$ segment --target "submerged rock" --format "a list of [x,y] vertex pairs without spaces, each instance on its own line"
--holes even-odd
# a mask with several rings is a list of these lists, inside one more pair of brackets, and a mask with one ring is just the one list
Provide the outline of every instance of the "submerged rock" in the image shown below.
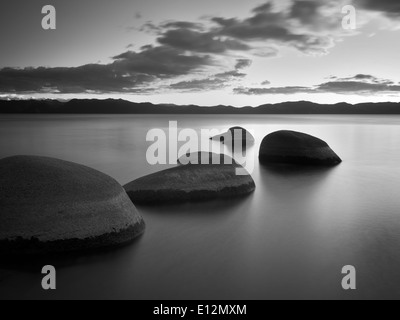
[[225,154],[220,154],[209,152],[196,152],[194,153],[186,154],[178,159],[178,164],[182,165],[186,165],[191,164],[189,165],[210,164],[222,164],[220,165],[236,164],[235,160],[231,157]]
[[220,142],[227,143],[231,143],[237,141],[242,141],[244,145],[254,143],[255,140],[253,136],[245,129],[241,127],[232,127],[225,133],[211,138],[211,140],[219,140]]
[[308,165],[321,165],[332,166],[340,164],[342,161],[335,152],[331,149],[327,143],[320,139],[303,133],[291,131],[278,131],[266,136],[262,142],[259,155],[260,162],[265,163],[282,163]]
[[248,194],[255,190],[255,183],[250,175],[237,175],[236,168],[244,169],[238,165],[185,165],[156,173],[136,180],[124,186],[125,189],[132,201],[136,204],[153,204],[169,202],[175,203],[191,201],[208,200],[218,198],[235,197]]
[[51,158],[27,156],[17,156],[0,160],[0,252],[8,254],[38,254],[55,253],[93,249],[123,244],[129,242],[144,231],[144,222],[122,187],[112,178],[93,169],[73,163]]

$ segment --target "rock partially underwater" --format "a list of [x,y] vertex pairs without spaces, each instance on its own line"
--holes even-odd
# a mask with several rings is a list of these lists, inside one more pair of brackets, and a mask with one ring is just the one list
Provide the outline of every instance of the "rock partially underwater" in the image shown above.
[[250,175],[237,175],[237,168],[245,169],[238,165],[185,165],[159,172],[136,180],[124,186],[131,200],[136,204],[180,203],[190,201],[202,201],[220,198],[225,198],[241,196],[251,193],[255,190],[255,183]]
[[262,142],[260,149],[259,158],[260,162],[264,164],[278,163],[302,165],[334,166],[339,164],[343,161],[339,157],[329,146],[326,142],[318,138],[303,133],[291,131],[278,131],[266,136]]
[[247,146],[253,144],[254,144],[255,140],[253,136],[245,129],[241,127],[231,127],[226,133],[210,138],[212,140],[217,140],[223,143],[227,144],[231,144],[233,148],[235,142],[240,144],[240,142],[243,146]]

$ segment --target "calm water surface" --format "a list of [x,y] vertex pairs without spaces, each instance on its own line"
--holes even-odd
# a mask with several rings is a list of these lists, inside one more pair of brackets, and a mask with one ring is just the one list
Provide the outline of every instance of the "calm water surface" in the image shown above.
[[[51,156],[84,164],[109,174],[123,184],[140,177],[167,168],[162,166],[149,166],[146,160],[146,151],[150,143],[146,141],[146,133],[153,128],[168,128],[168,120],[177,120],[180,128],[207,129],[225,129],[238,125],[254,131],[257,142],[249,151],[249,158],[257,154],[262,138],[272,132],[284,129],[301,131],[323,138],[345,161],[336,168],[324,170],[261,167],[256,160],[253,176],[257,186],[255,193],[246,198],[190,204],[155,207],[138,207],[147,224],[146,233],[132,245],[114,251],[65,259],[51,259],[38,263],[26,261],[23,266],[11,266],[5,260],[0,263],[0,298],[184,299],[235,299],[324,298],[343,299],[366,298],[400,298],[400,117],[394,116],[153,116],[86,115],[82,116],[48,115],[32,116],[11,115],[0,117],[0,158],[20,154]],[[54,264],[57,269],[57,291],[46,292],[41,289],[41,267],[45,264]],[[341,289],[341,268],[350,264],[357,268],[357,291],[346,292]]]

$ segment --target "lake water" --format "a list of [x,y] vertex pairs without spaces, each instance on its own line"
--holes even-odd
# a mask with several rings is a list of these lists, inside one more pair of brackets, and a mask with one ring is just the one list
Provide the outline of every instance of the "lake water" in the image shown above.
[[[78,115],[8,115],[0,117],[0,158],[20,154],[51,156],[84,164],[109,174],[123,184],[140,177],[167,168],[163,166],[150,166],[146,160],[146,151],[150,143],[146,141],[146,133],[153,128],[167,128],[169,120],[177,120],[180,128],[205,129],[225,129],[238,125],[254,131],[257,143],[249,150],[249,156],[257,154],[262,138],[272,132],[284,129],[299,131],[314,135],[328,142],[344,162],[333,169],[269,169],[256,162],[253,175],[257,187],[255,192],[247,198],[199,203],[153,207],[138,207],[147,224],[146,233],[131,245],[104,253],[35,262],[27,261],[22,265],[11,266],[4,260],[0,267],[0,298],[26,298],[49,299],[53,298],[122,299],[315,299],[400,298],[400,116],[222,116]],[[57,269],[57,290],[48,293],[41,289],[41,266],[52,263]],[[342,267],[353,264],[357,270],[357,291],[344,291],[341,286]]]

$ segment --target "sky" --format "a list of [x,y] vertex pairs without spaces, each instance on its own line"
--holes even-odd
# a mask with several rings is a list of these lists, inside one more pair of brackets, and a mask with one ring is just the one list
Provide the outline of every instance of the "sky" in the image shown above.
[[[189,0],[3,0],[0,6],[0,99],[32,99],[113,98],[141,102],[210,105],[256,106],[267,103],[305,100],[321,103],[353,103],[391,101],[399,102],[400,94],[400,40],[400,0],[390,0]],[[56,8],[56,30],[42,29],[42,7],[50,4]],[[343,28],[343,20],[349,17],[349,11],[341,12],[346,5],[351,5],[355,10],[354,28]]]

